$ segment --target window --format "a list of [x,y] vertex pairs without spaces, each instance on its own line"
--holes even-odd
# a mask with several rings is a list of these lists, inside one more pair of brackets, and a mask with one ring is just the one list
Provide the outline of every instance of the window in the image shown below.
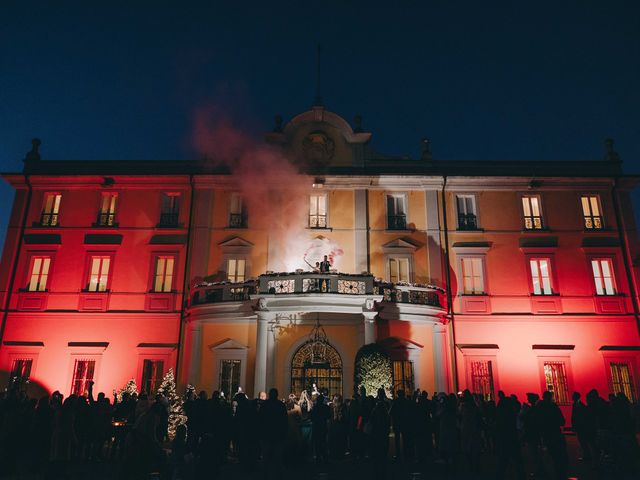
[[246,217],[243,202],[242,196],[238,193],[232,193],[231,196],[230,210],[229,227],[232,228],[246,228]]
[[310,195],[309,222],[309,228],[327,228],[327,195]]
[[473,360],[469,362],[472,393],[482,395],[485,400],[490,400],[494,399],[494,384],[492,362],[491,360]]
[[91,256],[90,258],[89,275],[87,289],[90,292],[102,292],[107,291],[109,283],[109,277],[111,260],[111,256]]
[[97,224],[99,226],[118,226],[115,222],[116,208],[117,200],[118,196],[117,193],[110,192],[108,193],[102,193],[101,198],[100,210],[98,215]]
[[544,362],[544,373],[547,392],[548,391],[552,392],[555,402],[560,405],[568,405],[570,404],[567,381],[566,371],[564,362]]
[[550,270],[550,259],[530,259],[530,265],[533,289],[533,293],[536,295],[553,295]]
[[597,295],[616,295],[615,284],[613,273],[613,268],[611,259],[605,258],[592,259],[591,263],[592,267]]
[[141,387],[142,391],[150,395],[155,394],[162,381],[164,370],[164,361],[160,360],[155,360],[145,359],[143,362],[143,366]]
[[40,225],[43,226],[53,227],[58,225],[58,221],[59,211],[61,200],[61,194],[57,193],[46,193],[45,196],[41,216]]
[[582,196],[581,199],[584,221],[584,228],[588,230],[598,230],[603,228],[603,224],[598,196],[592,195]]
[[46,291],[51,262],[51,258],[47,256],[36,256],[31,258],[30,273],[26,290],[31,292]]
[[22,383],[28,381],[30,377],[33,361],[31,358],[15,358],[12,363],[10,379],[11,382],[18,382]]
[[409,258],[403,257],[390,257],[389,260],[389,279],[391,283],[396,283],[403,282],[408,283],[411,281],[410,276],[410,263]]
[[405,194],[389,194],[386,196],[387,206],[387,226],[388,230],[406,230],[406,217]]
[[458,221],[458,230],[475,230],[478,228],[477,221],[477,217],[475,201],[475,195],[457,195]]
[[611,389],[614,394],[623,393],[630,402],[636,402],[635,388],[629,364],[625,362],[610,362],[611,382]]
[[174,227],[179,225],[180,193],[163,193],[162,198],[160,218],[159,226],[166,227]]
[[246,263],[245,259],[239,258],[231,258],[227,260],[227,275],[228,281],[235,283],[240,283],[245,281],[245,273]]
[[171,292],[173,289],[173,282],[175,258],[174,256],[158,256],[156,258],[154,275],[153,286],[153,292]]
[[224,392],[226,398],[231,398],[237,393],[240,386],[241,362],[240,360],[221,360],[220,363],[219,386],[219,390]]
[[483,295],[485,292],[484,286],[483,259],[480,257],[464,257],[461,259],[463,283],[463,294],[468,295]]
[[94,380],[95,364],[95,360],[77,359],[74,364],[73,376],[71,390],[72,395],[82,396],[87,394],[88,390],[89,382]]
[[414,390],[414,384],[413,363],[408,360],[395,360],[393,363],[393,391],[395,395],[400,390],[404,391],[409,396],[411,396]]
[[537,196],[523,196],[522,199],[524,222],[524,226],[525,230],[541,230],[543,227],[542,216],[540,204],[540,198]]

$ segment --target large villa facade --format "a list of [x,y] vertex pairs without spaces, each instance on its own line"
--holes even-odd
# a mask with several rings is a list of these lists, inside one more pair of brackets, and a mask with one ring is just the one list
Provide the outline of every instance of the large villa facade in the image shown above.
[[[440,391],[470,390],[492,397],[500,390],[521,396],[530,391],[552,390],[559,404],[569,404],[572,390],[622,391],[636,400],[638,392],[638,240],[630,196],[638,178],[623,175],[621,163],[611,143],[600,162],[496,162],[442,161],[432,158],[427,145],[420,160],[377,155],[369,146],[371,134],[318,106],[274,128],[266,138],[276,174],[260,178],[213,161],[52,161],[40,159],[37,142],[27,156],[23,172],[3,176],[16,190],[0,271],[2,315],[0,361],[3,383],[10,378],[29,379],[29,389],[84,394],[88,380],[96,382],[96,390],[110,392],[134,378],[142,390],[153,391],[167,369],[177,369],[179,384],[233,393],[240,387],[252,395],[274,386],[284,393],[297,393],[314,383],[332,393],[351,395],[354,388],[354,361],[361,346],[377,342],[389,355],[393,366],[393,389]],[[319,272],[315,267],[327,254],[330,272]],[[314,357],[318,339],[325,345],[320,361]]]

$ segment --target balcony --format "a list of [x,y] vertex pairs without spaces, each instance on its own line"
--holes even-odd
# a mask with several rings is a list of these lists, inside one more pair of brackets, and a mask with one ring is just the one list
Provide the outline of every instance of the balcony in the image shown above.
[[49,213],[43,212],[40,219],[39,226],[44,227],[54,227],[58,226],[58,214],[56,213]]
[[116,227],[119,225],[115,221],[115,213],[99,213],[96,222],[93,226],[100,227]]
[[477,218],[475,214],[458,214],[458,230],[462,230],[466,231],[473,230],[478,230],[477,222]]
[[395,284],[382,282],[375,283],[376,293],[383,296],[383,301],[391,303],[400,303],[422,305],[443,308],[443,302],[444,290],[434,286],[426,285]]
[[443,308],[443,302],[444,291],[440,288],[428,285],[395,284],[377,281],[369,274],[320,273],[312,272],[293,272],[289,273],[270,273],[261,275],[257,280],[250,280],[242,283],[220,282],[199,284],[192,291],[191,306],[214,303],[227,302],[239,302],[249,300],[256,295],[275,295],[280,296],[314,294],[334,294],[354,296],[381,295],[384,302],[420,305]]
[[160,214],[160,220],[157,226],[160,228],[172,228],[179,227],[179,214],[176,212],[164,212]]
[[309,228],[316,229],[323,229],[327,228],[327,219],[326,215],[309,215]]
[[229,228],[245,228],[247,227],[246,223],[246,219],[245,215],[241,214],[232,214],[234,213],[230,214],[229,223]]
[[387,230],[407,230],[406,215],[401,214],[399,215],[388,215],[387,220]]

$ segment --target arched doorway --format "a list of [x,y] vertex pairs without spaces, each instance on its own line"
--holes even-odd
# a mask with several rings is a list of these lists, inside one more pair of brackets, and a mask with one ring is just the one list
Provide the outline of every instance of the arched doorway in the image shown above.
[[291,366],[291,392],[298,395],[304,390],[311,393],[313,384],[315,383],[319,391],[327,391],[330,397],[334,395],[342,395],[342,381],[343,377],[342,362],[340,356],[333,346],[326,344],[325,362],[321,363],[312,363],[312,342],[306,342],[298,348],[292,359]]

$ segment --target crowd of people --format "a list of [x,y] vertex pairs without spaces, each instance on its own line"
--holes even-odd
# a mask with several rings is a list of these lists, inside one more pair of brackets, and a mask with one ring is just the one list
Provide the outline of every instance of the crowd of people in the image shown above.
[[[392,399],[382,387],[372,396],[361,387],[349,400],[314,389],[280,399],[275,388],[252,399],[240,391],[229,399],[216,390],[210,398],[204,391],[186,393],[183,408],[188,422],[177,425],[169,438],[169,405],[166,397],[122,394],[111,400],[102,393],[94,397],[91,384],[86,395],[63,397],[58,391],[38,399],[28,398],[22,390],[10,388],[0,395],[0,475],[30,474],[40,478],[65,478],[75,462],[102,462],[113,467],[119,478],[146,478],[173,479],[214,478],[229,461],[248,472],[256,471],[263,478],[283,478],[285,472],[314,461],[321,467],[332,462],[360,462],[369,468],[370,478],[384,478],[397,464],[438,465],[445,478],[464,473],[474,479],[486,474],[499,478],[568,478],[568,459],[564,416],[549,392],[528,395],[522,404],[515,395],[507,396],[500,391],[495,401],[467,391],[456,394],[437,393],[430,398],[426,391],[395,392]],[[592,389],[583,402],[579,393],[574,393],[570,422],[579,442],[583,462],[594,469],[608,469],[619,473],[618,478],[637,478],[638,446],[637,442],[638,408],[621,393],[605,399]]]

